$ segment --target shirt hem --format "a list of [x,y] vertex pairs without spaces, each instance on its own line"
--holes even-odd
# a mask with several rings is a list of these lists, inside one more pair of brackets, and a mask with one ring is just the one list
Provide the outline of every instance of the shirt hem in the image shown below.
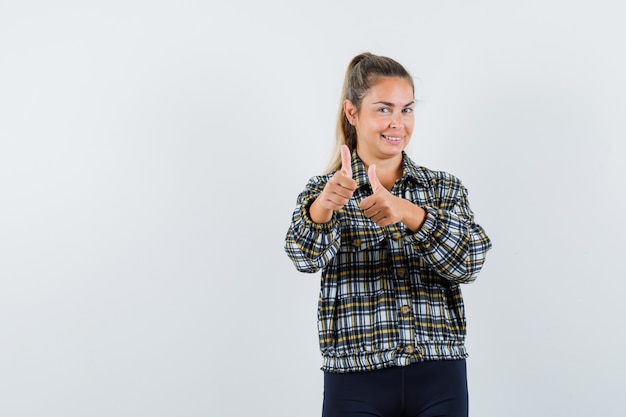
[[464,345],[459,345],[442,342],[416,346],[414,354],[405,354],[402,349],[390,349],[373,352],[360,352],[341,354],[322,354],[323,364],[321,370],[325,372],[341,373],[370,371],[397,366],[406,366],[418,362],[441,360],[455,360],[468,358],[468,354]]

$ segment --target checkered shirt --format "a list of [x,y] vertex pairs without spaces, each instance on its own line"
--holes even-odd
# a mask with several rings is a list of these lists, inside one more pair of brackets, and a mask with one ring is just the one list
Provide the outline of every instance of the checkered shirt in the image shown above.
[[318,314],[318,331],[324,371],[335,372],[365,371],[429,360],[461,359],[468,356],[465,348],[466,324],[463,301],[459,284],[472,282],[480,271],[491,243],[483,229],[476,223],[468,202],[466,189],[458,179],[448,173],[426,169],[415,164],[407,155],[403,153],[403,175],[392,187],[391,194],[406,199],[424,208],[427,214],[423,226],[415,234],[401,222],[381,228],[363,214],[357,205],[372,192],[364,165],[353,151],[351,168],[358,187],[347,205],[335,212],[328,223],[316,224],[309,217],[308,208],[321,192],[332,174],[312,177],[299,197],[285,241],[285,250],[299,271],[313,273],[322,270]]

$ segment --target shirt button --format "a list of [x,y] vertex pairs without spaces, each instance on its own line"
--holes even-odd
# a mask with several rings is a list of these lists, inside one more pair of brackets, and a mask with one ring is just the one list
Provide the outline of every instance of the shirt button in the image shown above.
[[395,240],[399,240],[402,236],[403,235],[399,232],[393,232],[391,235],[391,237]]
[[408,315],[411,311],[410,307],[407,305],[402,305],[400,309],[400,313],[403,315]]
[[356,239],[352,242],[353,246],[358,247],[360,248],[361,246],[361,241],[360,239]]
[[399,268],[397,271],[397,275],[401,278],[405,278],[406,274],[406,269],[404,268]]
[[415,351],[415,347],[413,345],[409,345],[404,348],[404,351],[405,353],[410,355],[414,353]]

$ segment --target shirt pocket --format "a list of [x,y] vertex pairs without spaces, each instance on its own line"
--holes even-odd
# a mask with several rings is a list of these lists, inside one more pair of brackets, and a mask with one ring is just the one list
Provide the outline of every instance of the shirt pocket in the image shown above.
[[385,238],[382,230],[367,218],[366,221],[355,221],[342,224],[341,243],[338,255],[338,289],[337,294],[338,298],[359,297],[374,295],[387,289],[383,280],[385,275],[384,267],[386,262]]
[[418,332],[426,337],[430,340],[443,342],[448,341],[462,342],[464,340],[466,327],[465,322],[465,316],[463,302],[460,290],[457,285],[436,284],[433,279],[429,285],[423,285],[424,279],[419,286],[418,292],[421,296],[413,298],[413,306],[416,313],[418,328]]
[[446,322],[446,329],[450,337],[462,340],[465,340],[466,330],[466,323],[465,312],[462,294],[458,285],[453,285],[449,286],[443,286],[441,290],[444,303]]

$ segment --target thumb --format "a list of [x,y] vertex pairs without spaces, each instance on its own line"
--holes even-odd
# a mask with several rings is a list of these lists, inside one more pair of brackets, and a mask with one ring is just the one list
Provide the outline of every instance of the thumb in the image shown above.
[[351,178],[352,178],[351,158],[351,154],[349,149],[347,145],[342,145],[341,148],[341,159],[342,163],[341,166],[341,170],[344,174],[345,175]]
[[368,169],[368,175],[372,189],[373,192],[376,192],[380,187],[381,189],[382,185],[376,174],[376,167],[375,165],[371,165]]

